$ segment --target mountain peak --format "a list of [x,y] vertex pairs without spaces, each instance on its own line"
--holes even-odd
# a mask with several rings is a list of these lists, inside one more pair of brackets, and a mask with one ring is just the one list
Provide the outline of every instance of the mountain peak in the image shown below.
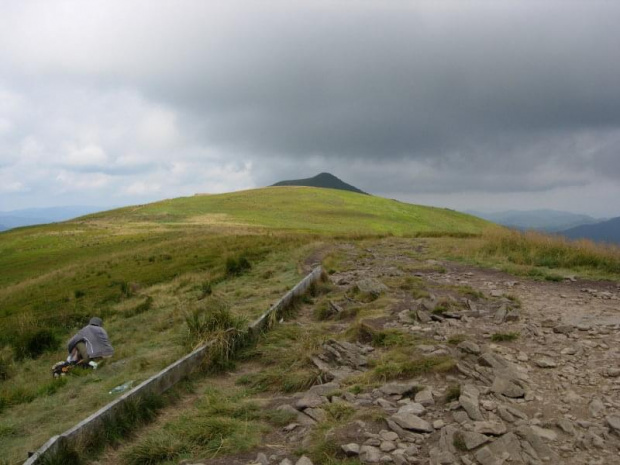
[[330,173],[322,172],[311,178],[292,180],[287,180],[278,182],[272,185],[275,186],[302,186],[326,188],[344,190],[362,194],[369,195],[365,192],[347,183]]

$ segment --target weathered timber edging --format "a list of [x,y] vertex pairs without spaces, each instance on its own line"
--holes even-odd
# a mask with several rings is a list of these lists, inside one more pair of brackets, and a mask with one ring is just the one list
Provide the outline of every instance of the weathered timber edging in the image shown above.
[[[188,375],[198,366],[208,352],[211,344],[207,343],[175,362],[116,399],[70,429],[59,435],[51,438],[26,461],[23,465],[39,465],[52,458],[60,451],[61,447],[73,447],[85,442],[90,438],[95,436],[108,420],[112,419],[119,413],[126,402],[131,401],[148,394],[162,394]],[[257,319],[248,326],[248,332],[252,337],[269,328],[276,319],[279,313],[291,305],[297,298],[305,293],[316,282],[321,278],[322,268],[318,266],[292,289],[288,292]]]

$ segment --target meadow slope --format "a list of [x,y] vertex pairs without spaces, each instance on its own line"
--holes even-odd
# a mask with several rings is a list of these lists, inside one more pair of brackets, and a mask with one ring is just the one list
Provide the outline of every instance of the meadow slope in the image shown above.
[[[328,189],[296,187],[275,187],[217,195],[198,195],[94,214],[63,223],[14,229],[0,234],[0,448],[9,464],[18,461],[52,435],[63,431],[110,400],[109,389],[128,380],[139,382],[190,350],[193,342],[187,338],[190,319],[225,305],[241,318],[250,319],[265,309],[303,276],[303,263],[317,251],[338,240],[390,235],[465,236],[480,234],[489,222],[448,210],[407,204],[388,199]],[[101,316],[117,350],[114,358],[97,372],[56,382],[50,378],[50,365],[65,357],[64,342],[93,315]],[[251,264],[248,270],[236,270],[233,264],[242,258]]]

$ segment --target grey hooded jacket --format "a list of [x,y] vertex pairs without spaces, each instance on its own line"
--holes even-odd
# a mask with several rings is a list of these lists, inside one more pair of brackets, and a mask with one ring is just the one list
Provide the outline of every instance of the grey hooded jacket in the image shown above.
[[114,350],[110,342],[106,331],[101,327],[102,321],[101,319],[96,317],[91,319],[89,324],[80,330],[76,335],[72,337],[68,344],[68,351],[71,352],[79,342],[85,342],[87,349],[89,358],[109,357],[113,355]]

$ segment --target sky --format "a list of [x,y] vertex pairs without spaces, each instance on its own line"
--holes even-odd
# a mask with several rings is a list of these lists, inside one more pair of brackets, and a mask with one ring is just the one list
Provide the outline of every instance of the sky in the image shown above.
[[53,1],[7,0],[0,2],[0,210],[67,205],[128,205],[187,195],[233,191],[329,172],[367,192],[414,203],[486,211],[550,208],[607,217],[620,215],[620,1],[418,1],[380,0],[246,1],[150,0]]

